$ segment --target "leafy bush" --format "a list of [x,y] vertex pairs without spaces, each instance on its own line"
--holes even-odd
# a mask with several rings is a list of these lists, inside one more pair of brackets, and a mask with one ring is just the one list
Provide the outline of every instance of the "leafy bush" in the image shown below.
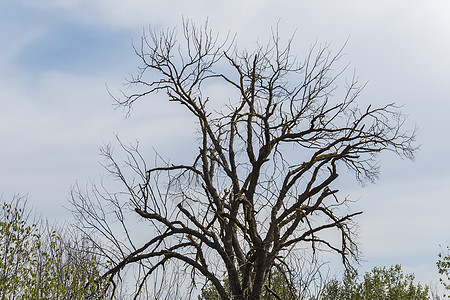
[[97,257],[93,253],[93,249],[84,239],[79,239],[74,235],[70,235],[68,231],[64,234],[62,230],[51,230],[49,225],[39,226],[38,222],[29,222],[29,212],[26,207],[26,198],[15,196],[11,202],[4,202],[0,210],[0,299],[103,299],[107,280],[100,277],[100,271]]

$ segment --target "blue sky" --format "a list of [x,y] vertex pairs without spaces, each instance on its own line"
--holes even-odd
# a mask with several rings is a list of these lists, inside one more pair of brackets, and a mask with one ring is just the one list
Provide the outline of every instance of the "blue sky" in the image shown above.
[[264,42],[277,22],[286,39],[296,30],[296,48],[301,57],[315,41],[330,42],[336,50],[348,39],[345,58],[356,71],[361,81],[369,81],[361,97],[362,103],[383,104],[393,102],[404,105],[403,111],[408,114],[411,127],[418,125],[418,141],[422,146],[415,162],[403,161],[391,155],[381,157],[382,174],[378,183],[364,188],[342,179],[343,192],[358,200],[354,207],[365,212],[359,219],[361,244],[365,257],[363,268],[400,263],[425,283],[436,279],[435,263],[440,244],[449,244],[450,217],[450,164],[447,158],[450,149],[448,112],[450,108],[449,72],[450,68],[450,4],[443,0],[387,1],[299,1],[222,1],[213,4],[209,1],[77,0],[43,0],[38,2],[5,0],[0,2],[0,138],[2,145],[0,149],[0,190],[6,199],[14,193],[29,193],[31,203],[49,219],[71,218],[65,209],[70,186],[77,181],[83,184],[104,175],[99,163],[99,147],[113,139],[116,132],[126,141],[140,140],[144,147],[155,148],[173,159],[181,159],[179,145],[190,144],[194,127],[190,125],[190,118],[177,108],[162,101],[140,104],[128,120],[120,110],[115,111],[105,85],[115,92],[123,87],[124,78],[135,71],[138,64],[131,45],[149,25],[159,28],[180,25],[182,15],[202,23],[208,16],[211,27],[220,32],[236,32],[239,45],[252,47],[257,39]]

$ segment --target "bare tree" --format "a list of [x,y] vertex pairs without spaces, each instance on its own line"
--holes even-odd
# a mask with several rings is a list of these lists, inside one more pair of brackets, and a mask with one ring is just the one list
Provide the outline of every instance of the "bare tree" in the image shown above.
[[[136,147],[120,144],[128,156],[124,167],[113,155],[111,147],[104,147],[103,152],[108,161],[106,168],[124,184],[125,193],[114,193],[95,186],[91,194],[74,188],[73,203],[84,226],[102,233],[111,243],[111,248],[103,250],[113,264],[107,274],[115,284],[127,266],[139,266],[135,298],[145,289],[157,290],[152,286],[171,266],[182,265],[180,277],[191,289],[171,294],[174,298],[191,292],[207,282],[213,284],[222,299],[259,299],[263,291],[268,292],[267,279],[274,267],[284,273],[286,278],[295,273],[289,261],[301,248],[317,253],[323,250],[338,253],[346,266],[359,257],[351,220],[362,212],[349,212],[346,197],[342,200],[333,184],[342,170],[349,169],[360,182],[373,181],[378,173],[377,156],[380,152],[391,151],[402,157],[414,158],[414,131],[403,130],[404,117],[394,104],[378,107],[359,107],[356,101],[362,89],[355,76],[342,90],[337,87],[345,66],[339,71],[334,70],[342,56],[342,49],[334,54],[325,46],[314,45],[303,62],[291,53],[291,39],[283,46],[276,29],[267,45],[258,45],[254,51],[238,51],[235,39],[228,37],[222,40],[205,26],[197,26],[184,20],[180,41],[176,30],[144,33],[141,46],[134,48],[142,63],[137,76],[130,79],[128,83],[139,91],[115,99],[118,105],[131,111],[135,102],[160,92],[165,93],[169,101],[181,104],[197,121],[199,137],[197,154],[189,163],[171,164],[159,159],[160,164],[150,168]],[[147,240],[135,239],[129,223],[130,211],[146,222],[138,223],[151,235]],[[216,84],[227,87],[227,95],[206,94],[205,90]],[[116,235],[107,217],[112,215],[123,230],[123,236]],[[229,97],[227,104],[215,99]],[[172,290],[166,285],[159,285],[167,291]]]

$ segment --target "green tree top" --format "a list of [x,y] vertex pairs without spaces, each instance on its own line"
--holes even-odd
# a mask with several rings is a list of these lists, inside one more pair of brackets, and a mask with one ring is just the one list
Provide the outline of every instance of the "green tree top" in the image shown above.
[[[439,259],[437,263],[438,271],[441,276],[440,278],[440,282],[444,287],[446,291],[450,291],[450,246],[447,246],[446,251],[447,252],[441,251],[438,255]],[[448,294],[444,293],[444,297],[448,297]]]
[[322,299],[325,300],[403,300],[424,300],[429,299],[429,287],[414,283],[414,274],[404,274],[400,265],[396,265],[389,268],[383,267],[384,268],[376,267],[362,277],[362,281],[358,281],[358,275],[356,271],[348,271],[345,275],[342,282],[335,280],[331,281],[326,287]]
[[97,299],[105,299],[104,292],[107,282],[100,277],[100,270],[97,256],[93,252],[93,247],[85,240],[76,239],[66,231],[54,230],[47,226],[40,226],[38,222],[30,222],[28,217],[30,213],[26,206],[26,197],[15,196],[11,202],[3,202],[0,208],[0,299],[15,299],[19,300],[32,299],[70,299],[74,300]]

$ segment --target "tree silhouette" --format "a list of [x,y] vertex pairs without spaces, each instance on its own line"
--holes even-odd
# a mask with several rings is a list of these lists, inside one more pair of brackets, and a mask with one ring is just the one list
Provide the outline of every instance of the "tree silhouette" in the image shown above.
[[[134,49],[142,62],[138,75],[130,79],[129,84],[137,90],[114,99],[130,112],[135,102],[163,92],[169,101],[180,104],[195,118],[198,129],[198,153],[190,162],[178,164],[164,163],[149,168],[137,147],[120,144],[128,156],[124,166],[114,157],[110,145],[102,151],[108,161],[106,168],[124,184],[125,192],[121,194],[94,187],[91,193],[79,188],[74,188],[72,201],[85,228],[95,229],[111,241],[111,247],[103,251],[115,265],[106,274],[115,284],[126,266],[140,266],[135,298],[150,284],[155,298],[163,292],[172,292],[171,297],[182,297],[174,291],[181,285],[168,285],[165,271],[178,263],[182,265],[180,276],[194,289],[201,283],[211,282],[222,299],[260,299],[267,278],[275,268],[288,280],[293,272],[289,262],[299,250],[307,248],[317,254],[320,249],[340,254],[345,265],[359,255],[353,234],[353,218],[362,212],[346,211],[347,198],[341,199],[334,184],[340,172],[348,169],[362,182],[374,180],[378,173],[377,154],[390,150],[403,157],[414,158],[414,131],[403,130],[404,117],[394,104],[378,107],[360,107],[356,101],[362,89],[354,75],[343,89],[338,89],[338,82],[345,69],[334,71],[342,55],[342,50],[333,55],[328,46],[312,46],[305,60],[301,61],[291,53],[292,38],[284,46],[276,30],[267,45],[258,45],[254,51],[238,50],[235,39],[228,37],[222,40],[205,26],[197,26],[189,21],[184,21],[180,41],[176,30],[152,31],[142,37],[142,44]],[[130,211],[146,222],[139,224],[152,235],[145,241],[134,239],[130,225],[127,220]],[[227,95],[208,93],[214,85],[225,86]],[[108,216],[112,216],[124,232],[118,233],[113,231]],[[224,286],[223,277],[227,282],[231,297]]]

